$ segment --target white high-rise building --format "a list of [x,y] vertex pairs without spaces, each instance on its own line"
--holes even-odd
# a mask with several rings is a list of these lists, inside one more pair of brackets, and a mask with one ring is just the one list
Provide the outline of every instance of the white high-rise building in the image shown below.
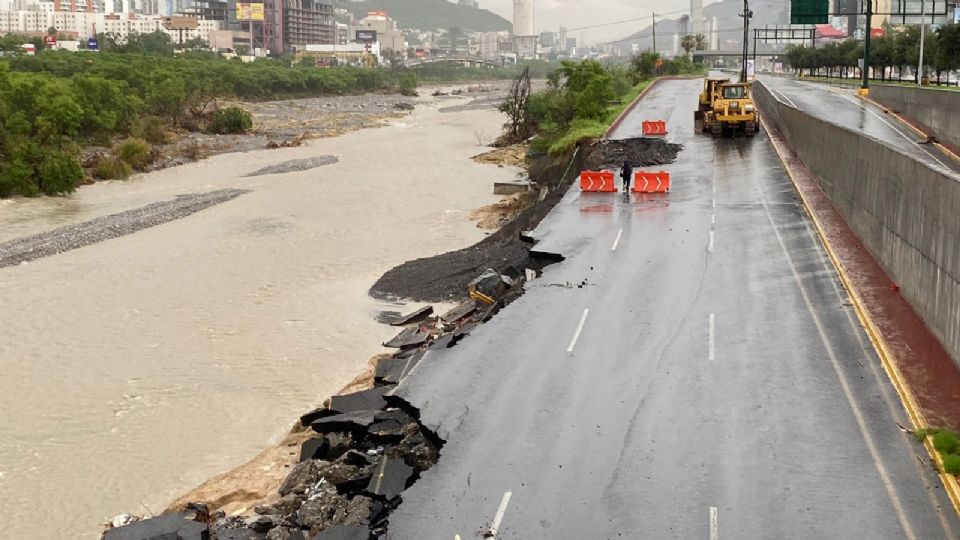
[[537,39],[535,31],[534,16],[534,0],[514,0],[513,4],[514,8],[513,15],[513,33],[515,44],[515,51],[519,58],[532,58],[536,56],[537,52]]
[[705,30],[704,29],[703,0],[690,0],[690,17],[692,24],[693,35],[704,34]]
[[534,0],[514,0],[513,3],[514,8],[513,13],[513,35],[517,37],[528,37],[535,36],[534,23]]

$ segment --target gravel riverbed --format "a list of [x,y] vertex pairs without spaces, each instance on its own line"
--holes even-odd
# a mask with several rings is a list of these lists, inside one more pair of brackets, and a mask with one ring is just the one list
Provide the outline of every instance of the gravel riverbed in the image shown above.
[[180,195],[173,200],[157,202],[138,208],[55,229],[31,236],[17,239],[0,244],[0,268],[24,263],[45,257],[61,253],[106,240],[132,234],[138,231],[185,217],[215,205],[227,202],[249,191],[234,189],[222,189],[210,192]]

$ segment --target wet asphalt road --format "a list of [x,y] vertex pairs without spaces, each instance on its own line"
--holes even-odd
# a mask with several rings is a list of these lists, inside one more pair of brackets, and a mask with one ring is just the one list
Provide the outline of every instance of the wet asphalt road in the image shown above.
[[439,463],[403,495],[404,502],[390,518],[391,539],[478,539],[492,527],[502,539],[843,539],[956,539],[960,526],[935,475],[917,460],[925,451],[897,427],[909,422],[795,196],[791,183],[765,137],[717,141],[691,133],[699,81],[670,81],[654,89],[615,137],[638,133],[641,119],[666,119],[671,140],[685,146],[671,170],[674,190],[667,196],[569,193],[535,232],[541,250],[563,254],[567,258],[528,286],[528,293],[453,349],[430,353],[396,391],[422,410],[422,419],[446,440]]
[[854,88],[833,86],[825,84],[772,76],[761,76],[762,82],[784,101],[792,106],[827,121],[855,130],[882,141],[926,164],[960,173],[960,161],[941,151],[938,147],[928,144],[921,144],[924,138],[884,112],[882,108],[856,97]]

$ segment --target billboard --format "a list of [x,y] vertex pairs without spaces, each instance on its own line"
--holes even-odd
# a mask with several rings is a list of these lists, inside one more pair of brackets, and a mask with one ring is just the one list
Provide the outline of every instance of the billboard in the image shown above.
[[43,40],[46,48],[55,48],[57,44],[57,36],[53,35],[47,35],[43,37]]
[[235,5],[237,6],[236,11],[238,21],[264,21],[264,3],[243,3],[239,2]]
[[99,44],[98,39],[94,37],[90,37],[87,42],[87,49],[93,51],[95,51],[99,49]]
[[359,43],[375,43],[377,40],[377,30],[363,30],[357,29],[355,35],[355,41]]
[[162,23],[165,29],[172,30],[193,30],[197,29],[199,25],[197,17],[179,16],[171,16],[169,17],[163,17]]

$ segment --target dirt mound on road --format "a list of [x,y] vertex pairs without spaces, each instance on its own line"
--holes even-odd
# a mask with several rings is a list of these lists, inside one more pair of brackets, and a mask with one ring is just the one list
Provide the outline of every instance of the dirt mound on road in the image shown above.
[[673,162],[682,148],[679,144],[669,143],[661,139],[651,138],[637,138],[622,140],[602,140],[592,147],[585,159],[585,168],[590,170],[619,169],[625,160],[629,159],[634,167],[645,167],[668,164]]

